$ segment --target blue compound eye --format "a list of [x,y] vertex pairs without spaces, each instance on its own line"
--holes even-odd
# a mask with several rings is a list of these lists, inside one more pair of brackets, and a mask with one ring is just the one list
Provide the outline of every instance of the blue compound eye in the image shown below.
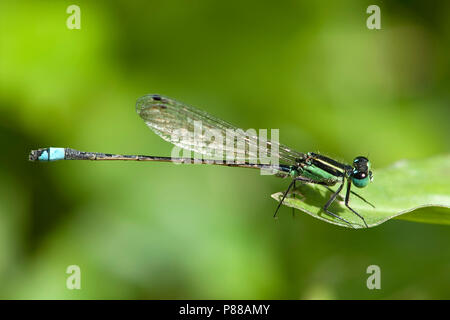
[[355,186],[359,188],[363,188],[367,186],[369,184],[370,180],[369,175],[364,172],[359,172],[355,171],[352,177],[352,182]]

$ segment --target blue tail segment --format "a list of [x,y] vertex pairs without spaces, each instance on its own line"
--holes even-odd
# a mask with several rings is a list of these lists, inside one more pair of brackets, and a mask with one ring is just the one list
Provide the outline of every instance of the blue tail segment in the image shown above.
[[29,159],[32,161],[49,161],[64,160],[65,158],[65,148],[59,148],[52,147],[48,148],[42,149],[32,151]]

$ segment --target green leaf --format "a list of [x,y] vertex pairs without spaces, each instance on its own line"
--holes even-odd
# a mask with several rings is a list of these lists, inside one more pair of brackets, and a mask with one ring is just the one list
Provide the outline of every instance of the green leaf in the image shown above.
[[[419,222],[443,224],[450,224],[450,169],[450,154],[419,160],[402,160],[389,167],[372,172],[375,179],[365,189],[352,188],[352,191],[356,192],[375,206],[375,209],[354,195],[351,195],[349,205],[364,217],[369,227],[373,227],[393,218]],[[282,205],[284,205],[298,209],[318,219],[344,227],[350,227],[348,224],[324,212],[323,207],[332,194],[329,190],[321,186],[309,184],[302,184],[297,186],[296,190],[287,196]],[[345,193],[345,186],[341,194],[331,206],[330,211],[352,223],[355,228],[365,228],[362,220],[346,208],[342,197]],[[271,196],[279,202],[284,192],[278,192]],[[427,207],[438,207],[431,210],[416,210]]]

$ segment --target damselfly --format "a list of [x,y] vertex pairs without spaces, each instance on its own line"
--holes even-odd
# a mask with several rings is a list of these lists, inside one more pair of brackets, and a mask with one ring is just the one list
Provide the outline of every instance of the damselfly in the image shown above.
[[[337,161],[323,155],[311,152],[303,153],[291,149],[284,145],[274,142],[257,143],[259,138],[203,111],[160,95],[150,94],[137,99],[136,110],[148,127],[161,137],[179,147],[188,150],[204,155],[210,155],[212,151],[218,151],[223,157],[230,147],[221,141],[213,141],[209,139],[179,140],[172,138],[179,128],[189,132],[195,130],[195,122],[201,122],[203,128],[202,135],[205,136],[205,132],[213,131],[224,136],[231,130],[236,134],[236,138],[245,141],[246,145],[245,150],[256,152],[277,150],[276,155],[279,161],[277,165],[242,161],[231,162],[219,161],[212,159],[201,159],[190,157],[166,157],[139,155],[125,155],[78,151],[70,148],[43,148],[31,151],[29,161],[82,160],[118,160],[157,161],[183,163],[197,163],[272,170],[278,176],[291,178],[291,182],[281,198],[274,215],[275,216],[290,190],[295,187],[296,182],[321,185],[332,191],[332,195],[324,205],[323,210],[328,214],[354,227],[349,221],[328,210],[346,184],[345,206],[361,219],[367,228],[366,220],[353,209],[349,205],[350,194],[354,194],[368,204],[366,200],[351,190],[352,185],[359,188],[366,187],[372,179],[369,160],[365,157],[359,156],[354,159],[352,166]],[[338,187],[335,192],[329,188],[339,183]]]

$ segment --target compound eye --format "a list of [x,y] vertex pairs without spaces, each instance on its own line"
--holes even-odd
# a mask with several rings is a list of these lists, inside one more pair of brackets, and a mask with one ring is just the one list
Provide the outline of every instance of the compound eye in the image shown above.
[[363,163],[364,164],[368,162],[369,161],[366,157],[362,156],[359,156],[355,158],[353,162],[355,164],[359,164]]
[[368,175],[364,172],[354,172],[353,178],[354,177],[356,179],[361,180],[366,178],[367,176]]
[[366,172],[370,170],[371,166],[370,162],[366,157],[362,156],[359,156],[355,158],[353,162],[353,167],[356,169],[354,170]]
[[369,183],[370,182],[369,175],[364,172],[357,172],[353,174],[352,178],[352,182],[355,186],[359,188],[363,188],[367,186]]

